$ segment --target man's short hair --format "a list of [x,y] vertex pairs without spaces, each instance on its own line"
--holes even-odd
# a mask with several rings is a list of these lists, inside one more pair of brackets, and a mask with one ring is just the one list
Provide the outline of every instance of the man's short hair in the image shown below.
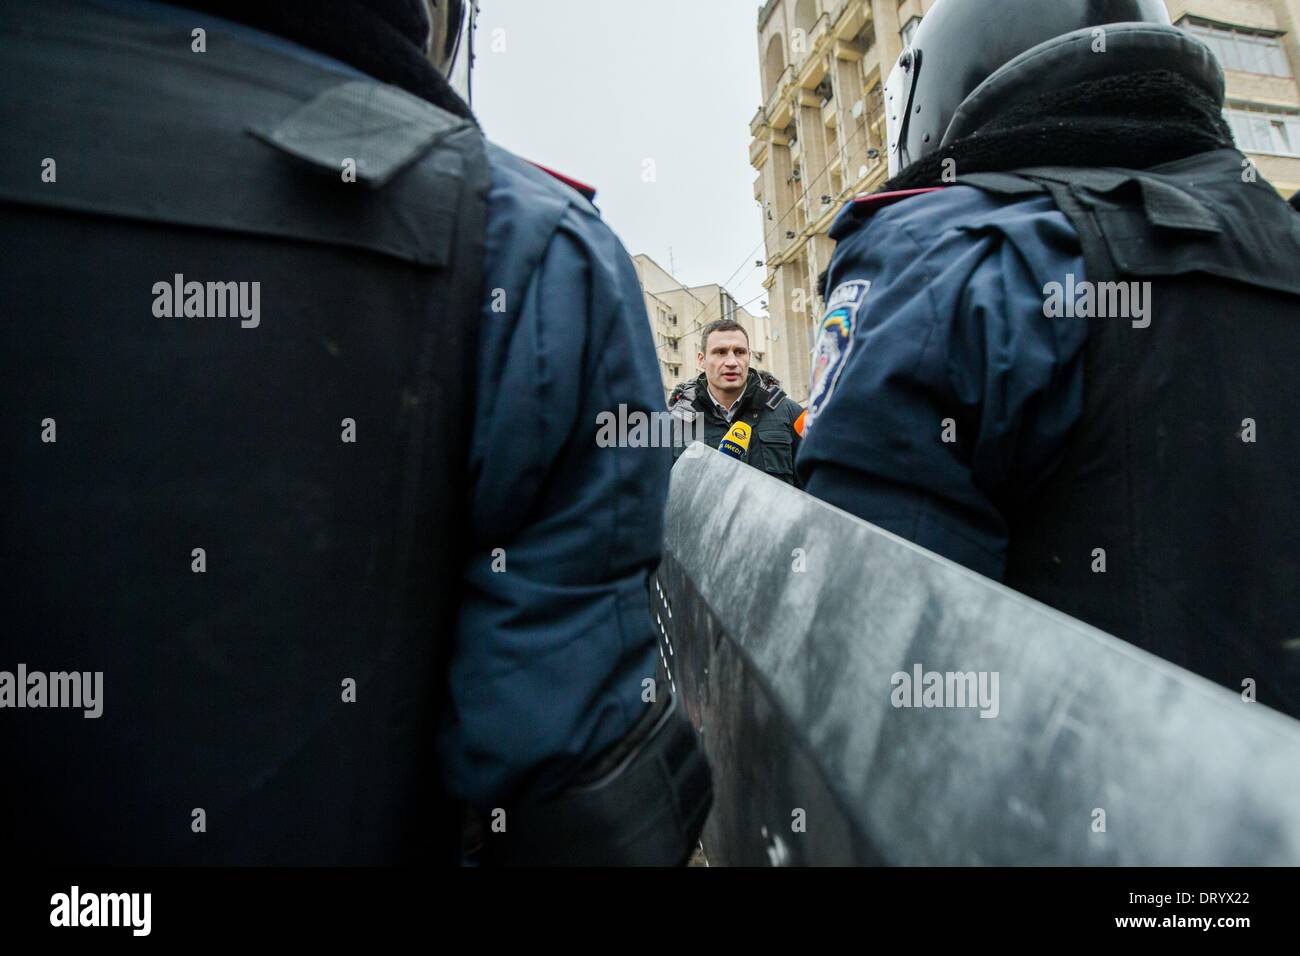
[[737,321],[725,318],[712,321],[703,328],[701,340],[700,352],[707,355],[707,344],[709,336],[714,332],[740,331],[745,337],[747,345],[749,340],[747,330]]

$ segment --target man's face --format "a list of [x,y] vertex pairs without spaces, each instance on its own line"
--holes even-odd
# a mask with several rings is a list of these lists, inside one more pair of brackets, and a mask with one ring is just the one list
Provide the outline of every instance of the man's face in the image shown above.
[[738,330],[711,332],[706,343],[706,352],[697,355],[698,367],[705,372],[707,382],[716,392],[733,392],[743,387],[747,380],[750,356],[748,342],[744,333]]

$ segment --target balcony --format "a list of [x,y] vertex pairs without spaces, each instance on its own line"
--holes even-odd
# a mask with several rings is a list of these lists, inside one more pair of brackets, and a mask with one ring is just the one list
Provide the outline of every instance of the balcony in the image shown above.
[[821,108],[822,122],[827,128],[836,129],[838,124],[837,105],[833,98],[825,103]]
[[[833,55],[838,59],[853,62],[861,61],[864,57],[864,53],[855,44],[841,40],[836,40],[832,48]],[[874,44],[871,50],[875,49]]]
[[827,58],[819,52],[818,54],[809,56],[802,66],[797,81],[800,88],[806,90],[814,90],[823,80],[827,74]]
[[764,104],[764,111],[770,118],[771,125],[779,127],[782,125],[777,118],[778,105],[785,95],[793,81],[794,67],[787,65],[783,70]]
[[798,86],[807,89],[814,89],[826,74],[826,38],[829,33],[829,19],[823,13],[815,22],[813,28],[808,37],[808,52],[798,63]]
[[825,13],[832,24],[838,20],[849,0],[828,0],[822,5],[826,8]]
[[[770,114],[771,118],[770,124],[773,130],[783,130],[789,126],[793,119],[792,103],[791,98],[788,94],[779,99]],[[775,131],[773,142],[777,142]]]
[[826,41],[827,36],[831,33],[831,20],[827,13],[823,12],[817,19],[812,30],[810,38],[811,50],[817,53],[821,51],[822,44]]
[[851,41],[858,35],[871,18],[870,0],[849,0],[844,6],[843,10],[835,21],[833,31],[835,36],[842,40]]
[[828,17],[823,13],[807,27],[801,26],[795,27],[791,35],[791,58],[796,70],[801,70],[808,61],[821,55],[824,51],[822,45],[830,31]]

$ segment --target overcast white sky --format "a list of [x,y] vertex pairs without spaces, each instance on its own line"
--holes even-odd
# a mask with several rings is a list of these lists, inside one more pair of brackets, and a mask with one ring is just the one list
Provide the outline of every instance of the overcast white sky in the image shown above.
[[[749,124],[761,97],[756,31],[758,0],[482,0],[474,81],[474,108],[489,138],[524,157],[597,187],[597,204],[631,254],[646,253],[668,269],[671,249],[677,277],[687,285],[724,283],[741,304],[763,295],[763,271],[753,264],[763,257],[760,212],[752,196],[756,171],[748,164]],[[643,181],[646,160],[653,160],[655,182]],[[758,300],[747,307],[760,312]]]

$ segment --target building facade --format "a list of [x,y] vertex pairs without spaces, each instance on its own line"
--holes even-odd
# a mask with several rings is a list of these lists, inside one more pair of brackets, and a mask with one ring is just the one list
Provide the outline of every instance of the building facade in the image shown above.
[[1288,198],[1300,188],[1300,89],[1296,75],[1300,64],[1300,0],[1166,0],[1173,22],[1194,34],[1212,48],[1222,64],[1227,81],[1226,115],[1239,148],[1251,158],[1263,176]]
[[[882,84],[934,0],[767,0],[758,12],[758,36],[763,102],[751,121],[750,161],[759,174],[753,186],[764,228],[771,337],[767,367],[783,381],[792,396],[803,403],[807,398],[810,353],[821,303],[816,297],[816,278],[828,265],[833,245],[826,232],[847,199],[876,189],[888,178]],[[1224,64],[1229,97],[1225,114],[1243,151],[1250,155],[1262,174],[1288,197],[1300,187],[1300,94],[1295,71],[1300,61],[1300,0],[1168,0],[1172,20],[1210,45]]]
[[686,287],[651,258],[642,254],[633,257],[653,334],[666,396],[675,385],[697,376],[697,357],[703,327],[716,319],[729,318],[740,323],[746,330],[750,339],[752,367],[767,369],[771,354],[769,329],[771,320],[766,316],[754,316],[743,307],[723,288],[716,284]]

